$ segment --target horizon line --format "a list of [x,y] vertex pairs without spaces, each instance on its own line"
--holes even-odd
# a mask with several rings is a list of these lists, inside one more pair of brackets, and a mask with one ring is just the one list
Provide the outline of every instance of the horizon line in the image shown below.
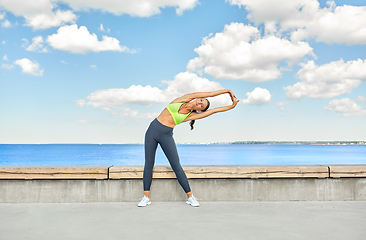
[[[246,143],[365,143],[366,145],[366,140],[329,140],[331,141],[323,140],[242,140],[238,141],[234,141],[212,142],[186,142],[178,143],[176,144],[185,145],[195,144],[199,145],[220,144],[225,144]],[[73,144],[78,145],[76,144],[105,145],[142,145],[145,143],[0,143],[0,145],[18,145],[16,144],[22,145],[37,145],[60,144]]]

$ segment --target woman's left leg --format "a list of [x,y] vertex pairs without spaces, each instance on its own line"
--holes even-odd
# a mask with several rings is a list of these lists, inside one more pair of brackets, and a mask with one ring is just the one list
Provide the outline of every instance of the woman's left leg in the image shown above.
[[159,143],[169,162],[172,168],[175,173],[178,180],[178,181],[186,193],[189,198],[191,195],[191,190],[185,173],[180,163],[180,162],[175,142],[172,136],[170,135],[164,134],[164,136],[161,136]]

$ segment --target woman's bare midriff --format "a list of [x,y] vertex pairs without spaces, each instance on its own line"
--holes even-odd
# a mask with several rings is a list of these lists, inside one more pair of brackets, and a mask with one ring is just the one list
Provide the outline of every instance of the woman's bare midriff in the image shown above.
[[157,118],[158,121],[162,124],[169,127],[174,128],[176,125],[173,119],[173,118],[168,110],[165,108]]

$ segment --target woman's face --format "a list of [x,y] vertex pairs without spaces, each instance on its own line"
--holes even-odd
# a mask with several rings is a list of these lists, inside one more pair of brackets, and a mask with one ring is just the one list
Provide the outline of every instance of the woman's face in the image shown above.
[[201,98],[197,98],[199,99],[194,100],[193,104],[194,103],[195,110],[200,112],[206,108],[208,103],[207,99]]

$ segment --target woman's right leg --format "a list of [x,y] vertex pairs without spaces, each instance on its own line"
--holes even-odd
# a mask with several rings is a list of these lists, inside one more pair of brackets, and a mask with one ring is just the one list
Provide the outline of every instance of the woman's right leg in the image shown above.
[[155,163],[155,156],[158,143],[155,139],[154,136],[154,131],[157,131],[151,126],[150,126],[145,135],[145,141],[144,145],[145,151],[145,162],[143,176],[143,180],[144,194],[148,197],[149,197],[149,193],[152,180],[154,163]]

